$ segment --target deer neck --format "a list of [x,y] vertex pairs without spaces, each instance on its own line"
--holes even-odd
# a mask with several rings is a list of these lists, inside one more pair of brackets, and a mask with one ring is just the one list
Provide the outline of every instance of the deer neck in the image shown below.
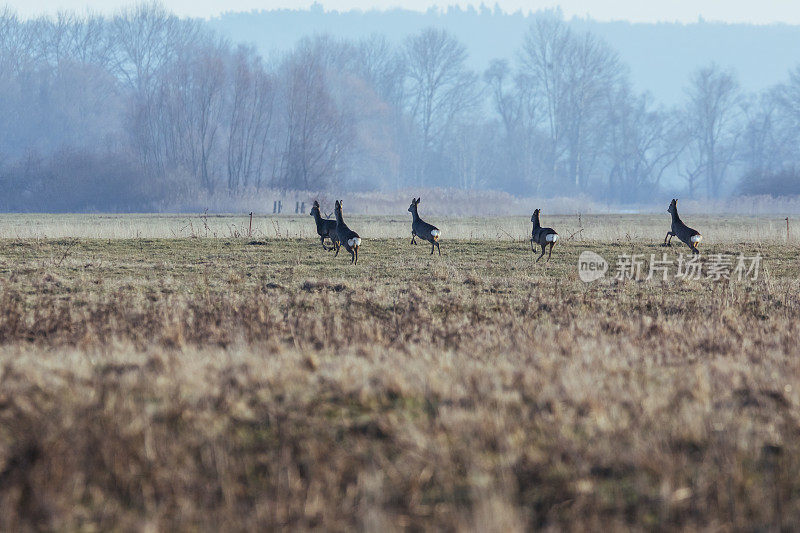
[[316,223],[319,224],[322,220],[322,218],[319,210],[318,209],[314,209],[316,210],[313,210],[313,215]]
[[338,224],[343,224],[343,219],[342,217],[341,208],[335,210],[335,217]]
[[540,223],[539,216],[537,213],[535,216],[534,214],[533,226],[533,230],[537,229],[541,227]]
[[675,208],[671,213],[673,223],[679,223],[682,221],[681,220],[678,214],[677,208]]
[[411,213],[412,213],[413,221],[415,222],[419,221],[420,218],[418,214],[417,206],[415,205],[413,205]]

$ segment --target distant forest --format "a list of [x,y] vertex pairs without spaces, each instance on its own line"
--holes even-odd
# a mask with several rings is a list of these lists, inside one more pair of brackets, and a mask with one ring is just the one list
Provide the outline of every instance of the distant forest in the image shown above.
[[[754,90],[751,71],[743,82],[735,69],[723,61],[707,61],[687,68],[678,96],[656,99],[624,58],[637,48],[635,40],[620,51],[589,21],[565,21],[557,11],[531,16],[501,15],[524,25],[517,38],[492,48],[481,21],[504,20],[497,10],[446,12],[473,25],[403,25],[409,12],[383,13],[384,27],[396,16],[394,29],[347,36],[335,21],[327,31],[281,37],[269,13],[230,15],[211,21],[179,19],[157,4],[139,4],[110,17],[67,14],[23,21],[7,8],[0,15],[0,209],[18,211],[128,211],[176,209],[197,197],[254,197],[267,190],[328,191],[384,191],[412,188],[491,189],[528,197],[582,196],[617,205],[652,202],[660,194],[684,194],[696,198],[718,198],[734,195],[798,195],[800,187],[800,68],[787,66],[782,78]],[[797,38],[797,28],[774,26],[753,30],[770,36],[775,47]],[[276,12],[275,17],[344,19],[315,7],[308,11]],[[664,37],[656,24],[650,33],[641,33],[640,39]],[[776,48],[770,52],[794,64],[791,54]],[[428,13],[413,21],[429,23],[442,14]],[[688,58],[687,50],[675,48],[675,58]],[[692,62],[710,52],[700,47]],[[252,39],[259,32],[271,35],[270,39]]]
[[[756,25],[720,23],[701,20],[689,24],[664,22],[656,23],[633,23],[625,21],[598,21],[587,18],[564,19],[573,31],[591,33],[604,41],[617,52],[629,71],[632,84],[637,92],[649,91],[656,101],[667,106],[679,105],[683,99],[689,76],[692,71],[713,62],[737,72],[744,92],[758,92],[785,80],[787,72],[800,62],[795,51],[800,50],[800,27],[786,24]],[[326,35],[355,41],[378,33],[394,44],[401,44],[408,36],[431,26],[444,29],[465,45],[468,54],[467,67],[478,72],[484,72],[493,59],[514,60],[534,19],[545,14],[563,18],[559,11],[531,13],[505,12],[496,6],[436,9],[421,12],[403,9],[335,11],[325,10],[320,3],[309,8],[227,13],[208,21],[208,26],[234,41],[252,43],[265,56],[283,51],[296,42],[299,36]]]

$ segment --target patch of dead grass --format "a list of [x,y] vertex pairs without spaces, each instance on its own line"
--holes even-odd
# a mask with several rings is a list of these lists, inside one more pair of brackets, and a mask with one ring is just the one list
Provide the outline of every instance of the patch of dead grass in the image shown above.
[[[0,241],[0,500],[2,529],[323,529],[340,530],[385,528],[490,530],[634,528],[685,529],[710,528],[748,529],[789,528],[800,519],[800,449],[796,437],[800,421],[800,289],[796,251],[779,245],[762,246],[770,278],[754,283],[669,282],[580,283],[575,266],[583,248],[612,257],[621,246],[593,241],[556,248],[551,264],[537,264],[524,242],[449,242],[441,260],[400,240],[366,241],[364,261],[355,268],[306,241],[265,241],[263,246],[248,246],[246,240],[193,239],[165,241]],[[742,242],[707,251],[748,252],[751,245]],[[655,246],[624,244],[638,253],[662,253]]]

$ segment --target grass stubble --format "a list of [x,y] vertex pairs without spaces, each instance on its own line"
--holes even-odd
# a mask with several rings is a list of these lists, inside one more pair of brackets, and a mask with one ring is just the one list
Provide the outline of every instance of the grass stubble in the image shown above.
[[653,242],[573,240],[556,247],[551,263],[536,264],[526,241],[444,240],[442,259],[401,239],[366,240],[358,266],[324,252],[312,239],[267,239],[254,246],[248,239],[5,239],[0,245],[0,530],[175,530],[312,529],[513,531],[531,529],[787,529],[800,522],[800,268],[797,245],[732,242],[704,247],[704,253],[762,254],[762,274],[757,282],[686,280],[580,282],[576,265],[579,252],[590,249],[613,261],[619,253],[662,254]]

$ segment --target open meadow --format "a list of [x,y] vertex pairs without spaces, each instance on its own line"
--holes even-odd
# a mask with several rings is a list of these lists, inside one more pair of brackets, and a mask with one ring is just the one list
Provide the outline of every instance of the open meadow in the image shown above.
[[[715,254],[761,257],[757,279],[659,276],[614,280],[617,258],[639,254],[677,261],[686,246],[659,247],[669,226],[669,215],[547,216],[542,221],[562,235],[549,263],[536,263],[529,244],[530,222],[525,218],[431,220],[443,230],[442,256],[429,256],[430,245],[410,246],[410,216],[347,217],[363,240],[358,266],[350,266],[349,254],[322,251],[310,217],[256,217],[250,237],[248,217],[52,215],[0,215],[0,530],[270,530],[277,529],[518,531],[532,529],[782,530],[800,522],[800,235],[781,218],[687,217],[704,235],[701,261],[708,270]],[[579,279],[578,256],[588,249],[607,259],[611,267],[604,278],[587,284]]]

